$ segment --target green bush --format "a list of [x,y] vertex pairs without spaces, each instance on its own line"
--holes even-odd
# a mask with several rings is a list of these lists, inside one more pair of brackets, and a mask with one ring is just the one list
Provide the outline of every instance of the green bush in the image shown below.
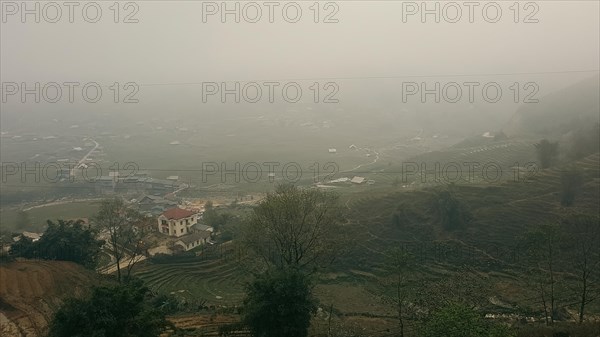
[[509,337],[516,336],[510,328],[485,321],[478,312],[462,304],[452,303],[436,311],[424,322],[421,333],[423,337],[439,336],[450,337]]

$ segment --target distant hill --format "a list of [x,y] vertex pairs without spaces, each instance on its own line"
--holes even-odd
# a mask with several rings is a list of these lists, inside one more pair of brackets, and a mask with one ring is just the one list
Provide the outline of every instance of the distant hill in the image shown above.
[[[426,278],[435,279],[449,275],[466,266],[475,274],[486,279],[486,283],[496,296],[507,302],[515,304],[521,310],[534,312],[540,307],[530,300],[533,295],[525,283],[524,248],[519,245],[520,236],[532,225],[555,222],[569,212],[597,215],[600,211],[600,154],[596,153],[577,161],[547,169],[517,181],[509,179],[496,183],[479,182],[458,184],[453,187],[455,195],[471,212],[473,219],[465,228],[456,230],[444,230],[431,212],[433,203],[436,199],[436,188],[423,188],[410,191],[399,186],[393,189],[369,191],[348,196],[345,205],[348,210],[348,235],[358,239],[356,243],[340,260],[346,267],[371,273],[380,273],[387,254],[393,248],[403,248],[416,254]],[[574,206],[567,209],[561,206],[558,194],[560,187],[560,173],[567,167],[577,167],[584,177],[584,181]],[[451,154],[440,152],[429,155],[442,158]],[[502,310],[490,304],[488,310]]]
[[503,130],[509,136],[537,136],[541,138],[552,138],[556,139],[573,130],[577,130],[587,125],[592,125],[600,121],[600,76],[596,75],[573,85],[543,97],[539,98],[539,103],[533,103],[523,104],[517,111]]
[[0,264],[0,335],[13,337],[28,336],[45,336],[48,324],[53,314],[59,307],[64,299],[68,297],[85,295],[92,286],[97,285],[102,281],[95,272],[88,270],[77,264],[71,262],[55,261],[17,261]]

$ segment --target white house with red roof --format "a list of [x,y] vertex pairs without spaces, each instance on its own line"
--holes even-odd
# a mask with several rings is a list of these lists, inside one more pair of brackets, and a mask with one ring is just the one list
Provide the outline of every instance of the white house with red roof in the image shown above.
[[180,237],[194,232],[192,227],[197,223],[200,218],[200,212],[183,209],[175,207],[165,210],[158,218],[158,232],[171,236]]

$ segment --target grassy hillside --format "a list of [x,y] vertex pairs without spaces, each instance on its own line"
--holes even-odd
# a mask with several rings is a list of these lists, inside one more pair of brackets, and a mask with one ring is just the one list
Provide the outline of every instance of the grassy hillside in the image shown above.
[[[535,311],[540,308],[527,284],[526,267],[524,263],[525,249],[520,240],[524,232],[533,225],[559,221],[568,212],[577,212],[595,215],[599,214],[600,186],[600,155],[596,153],[577,162],[540,171],[529,179],[516,182],[510,180],[495,184],[457,184],[452,187],[456,197],[471,211],[472,220],[463,228],[450,231],[443,228],[431,210],[438,188],[432,187],[408,192],[399,187],[394,191],[381,190],[363,194],[354,194],[347,202],[349,223],[347,227],[357,244],[341,259],[342,269],[351,269],[375,275],[375,278],[361,277],[366,285],[377,285],[372,281],[386,277],[383,265],[391,248],[400,248],[412,251],[419,260],[423,280],[443,280],[466,271],[478,279],[486,282],[489,293],[523,312]],[[584,176],[584,184],[574,206],[567,208],[561,207],[558,195],[560,184],[560,172],[568,167],[578,167]],[[498,310],[503,308],[490,304],[489,309]],[[566,274],[565,279],[572,280],[572,276]],[[394,218],[394,214],[399,214],[400,221]],[[385,287],[379,287],[378,291],[385,292]]]

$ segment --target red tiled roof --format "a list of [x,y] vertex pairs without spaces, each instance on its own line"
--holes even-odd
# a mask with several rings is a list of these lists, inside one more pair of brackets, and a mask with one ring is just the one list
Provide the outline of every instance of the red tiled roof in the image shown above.
[[161,214],[164,216],[168,219],[172,219],[177,220],[189,217],[195,214],[197,214],[197,212],[190,211],[185,209],[178,208],[176,207],[177,208],[172,208],[165,211]]

